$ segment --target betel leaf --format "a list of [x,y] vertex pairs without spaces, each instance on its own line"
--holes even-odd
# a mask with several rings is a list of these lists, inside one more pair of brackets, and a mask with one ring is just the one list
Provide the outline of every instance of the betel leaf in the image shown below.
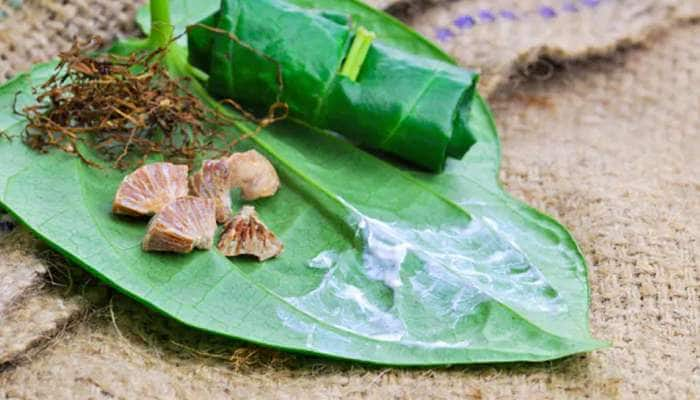
[[[487,362],[548,360],[604,346],[590,336],[587,319],[589,306],[586,264],[570,234],[556,222],[506,195],[498,184],[499,145],[491,116],[482,100],[473,103],[470,122],[479,139],[462,161],[449,161],[445,174],[433,175],[402,170],[363,151],[332,134],[289,122],[269,128],[249,143],[268,155],[280,172],[284,188],[273,198],[255,202],[262,219],[287,245],[282,257],[263,264],[244,259],[227,259],[214,250],[182,256],[143,253],[140,247],[146,224],[111,216],[111,200],[124,173],[109,169],[94,169],[63,153],[38,154],[24,146],[18,138],[26,121],[11,112],[16,92],[18,109],[32,101],[29,89],[46,79],[52,67],[43,64],[0,87],[0,129],[15,137],[11,142],[0,138],[0,203],[59,252],[130,296],[186,324],[215,333],[285,349],[393,365],[422,365]],[[197,94],[213,105],[214,101],[201,91]]]
[[[269,105],[279,99],[288,105],[290,117],[304,121],[310,125],[336,132],[365,147],[377,149],[434,172],[443,170],[447,156],[461,159],[475,141],[466,123],[469,107],[474,98],[478,75],[448,63],[415,55],[385,43],[381,34],[371,44],[354,33],[359,29],[367,33],[365,28],[355,28],[351,19],[336,11],[304,9],[284,0],[223,0],[221,8],[216,15],[206,18],[188,32],[189,61],[209,75],[207,90],[214,96],[233,99],[249,109],[266,110]],[[340,72],[349,63],[361,63],[355,78],[351,79]],[[361,60],[349,53],[351,47],[367,46]],[[280,69],[284,85],[281,91],[278,75]]]
[[[355,0],[289,0],[294,4],[306,8],[319,8],[334,11],[351,17],[353,21],[373,31],[382,33],[382,40],[388,44],[409,52],[431,57],[437,60],[451,62],[451,57],[420,35],[392,16],[379,12],[361,1]],[[170,0],[171,21],[173,22],[175,35],[179,35],[185,32],[187,26],[196,23],[217,11],[221,4],[221,0]],[[143,6],[137,13],[136,22],[145,33],[150,33],[150,11],[148,6]],[[186,37],[182,36],[177,42],[186,46]]]
[[453,62],[452,58],[424,37],[420,35],[395,18],[385,13],[380,12],[359,0],[288,0],[301,7],[312,9],[320,9],[334,12],[345,15],[349,15],[353,22],[381,35],[382,41],[389,45],[411,53],[430,57],[440,61]]

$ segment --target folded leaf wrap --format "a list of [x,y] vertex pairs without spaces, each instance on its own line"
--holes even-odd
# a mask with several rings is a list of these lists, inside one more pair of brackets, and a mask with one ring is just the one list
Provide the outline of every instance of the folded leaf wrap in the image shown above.
[[[446,63],[413,55],[381,43],[381,36],[372,44],[356,81],[339,74],[355,34],[350,19],[342,14],[302,8],[283,0],[223,0],[220,11],[203,20],[201,24],[229,33],[224,34],[196,26],[189,31],[188,40],[191,63],[209,74],[209,92],[220,98],[231,98],[255,110],[266,110],[278,97],[289,106],[291,116],[318,127],[334,131],[361,145],[389,153],[433,171],[443,170],[447,156],[461,158],[475,141],[468,127],[469,107],[474,97],[477,75]],[[281,71],[283,85],[281,93],[277,71]]]

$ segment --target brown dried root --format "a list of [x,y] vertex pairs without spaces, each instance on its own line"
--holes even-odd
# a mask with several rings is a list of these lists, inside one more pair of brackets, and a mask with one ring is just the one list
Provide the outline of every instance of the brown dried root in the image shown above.
[[264,223],[260,221],[254,207],[250,206],[244,206],[238,214],[226,225],[221,238],[218,244],[218,248],[225,256],[232,257],[242,255],[249,255],[257,257],[260,262],[277,256],[282,253],[284,246],[277,238],[267,227]]
[[[221,143],[224,136],[220,127],[231,125],[232,119],[206,106],[189,91],[189,78],[173,79],[161,61],[166,52],[162,50],[126,57],[107,55],[97,57],[85,54],[102,46],[102,41],[96,37],[82,43],[76,40],[71,49],[59,55],[60,62],[47,82],[33,90],[38,103],[21,110],[28,122],[24,135],[24,142],[33,149],[43,152],[55,148],[77,156],[93,166],[84,148],[90,148],[101,158],[113,163],[115,167],[122,169],[141,163],[151,154],[159,154],[169,161],[192,166],[197,156],[204,154],[222,156],[229,152],[230,147],[251,135],[247,135],[223,148],[215,146],[215,142]],[[259,120],[243,111],[243,119],[250,120],[258,125],[257,133],[265,126],[286,117],[286,104],[274,104],[266,117]],[[225,102],[241,109],[232,99]]]
[[143,166],[125,177],[120,186],[113,202],[112,213],[137,217],[154,215],[159,212],[166,206],[178,198],[188,196],[188,167],[184,165],[176,165],[169,163],[156,163]]
[[188,196],[180,198],[169,204],[150,221],[148,231],[144,239],[143,246],[144,251],[152,251],[182,253],[190,253],[195,248],[205,250],[212,248],[214,235],[216,230],[215,207],[213,200]]

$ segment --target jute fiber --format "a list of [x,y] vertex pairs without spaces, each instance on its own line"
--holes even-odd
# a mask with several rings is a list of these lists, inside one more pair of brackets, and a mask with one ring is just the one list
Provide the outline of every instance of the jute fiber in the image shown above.
[[510,78],[520,73],[539,79],[546,78],[551,72],[551,66],[546,62],[569,60],[608,54],[620,46],[643,43],[653,34],[674,24],[678,21],[700,15],[700,1],[692,0],[592,0],[568,1],[517,0],[462,0],[458,1],[440,1],[440,6],[430,8],[410,18],[411,24],[424,34],[435,39],[464,66],[482,71],[482,92],[489,94]]
[[[20,227],[0,237],[0,399],[144,398],[171,399],[187,398],[236,399],[274,398],[479,399],[530,398],[694,399],[700,397],[700,242],[700,91],[700,26],[695,18],[698,2],[621,1],[550,2],[556,16],[530,2],[434,1],[420,7],[394,7],[410,23],[433,38],[449,27],[453,36],[439,42],[465,65],[482,70],[503,142],[503,182],[512,194],[556,217],[571,229],[590,265],[592,299],[591,318],[593,334],[614,344],[608,349],[549,363],[419,369],[380,368],[272,351],[195,331],[153,312],[107,288],[76,267],[71,266]],[[99,34],[110,39],[136,31],[131,22],[136,5],[105,0],[72,2],[26,1],[19,10],[0,3],[9,16],[0,21],[0,73],[6,77],[27,68],[31,63],[48,59],[69,45],[74,35]],[[476,18],[474,26],[457,29],[453,21],[466,15]],[[578,12],[564,13],[565,2],[578,5]],[[513,20],[503,9],[523,17]]]

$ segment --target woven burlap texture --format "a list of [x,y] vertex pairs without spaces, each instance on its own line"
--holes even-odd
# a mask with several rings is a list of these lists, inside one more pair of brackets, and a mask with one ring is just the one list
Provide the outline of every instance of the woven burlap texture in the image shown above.
[[441,42],[442,46],[463,65],[479,70],[483,75],[481,85],[482,92],[488,95],[517,73],[532,74],[534,78],[547,77],[551,72],[551,66],[544,64],[533,70],[525,68],[545,58],[558,61],[589,57],[608,53],[618,46],[641,43],[658,30],[665,28],[679,20],[692,18],[700,14],[700,0],[601,0],[548,2],[540,0],[472,0],[448,1],[442,0],[439,7],[433,7],[411,18],[411,24],[424,34]]
[[26,70],[34,63],[46,60],[57,55],[59,51],[68,49],[74,38],[90,35],[99,35],[108,40],[115,39],[122,35],[135,32],[133,21],[136,8],[144,1],[88,1],[84,0],[72,1],[28,0],[19,8],[10,7],[9,2],[0,2],[0,10],[6,14],[5,18],[0,19],[0,80],[6,80],[13,73]]
[[[17,332],[61,334],[41,343],[40,350],[27,353],[0,371],[0,398],[310,398],[583,398],[698,398],[699,321],[698,272],[700,226],[700,179],[694,171],[700,170],[700,94],[689,89],[700,85],[700,26],[657,20],[668,30],[647,37],[647,48],[630,49],[593,62],[569,63],[540,82],[527,82],[510,91],[499,91],[491,98],[503,139],[504,160],[503,177],[507,188],[518,197],[554,215],[572,229],[591,265],[592,326],[595,336],[613,341],[613,347],[588,355],[540,365],[487,366],[430,370],[383,369],[267,352],[187,329],[118,295],[105,307],[99,296],[90,297],[91,312],[68,310],[72,326],[57,326],[63,321],[59,306],[49,319],[57,324],[47,327],[35,321],[39,311],[31,305],[35,298],[49,299],[40,310],[71,303],[77,294],[93,287],[82,277],[70,278],[80,290],[57,290],[50,285],[16,302],[10,315]],[[134,29],[119,6],[30,2],[0,23],[0,56],[25,69],[30,62],[47,59],[69,44],[73,32],[116,37],[117,27],[126,31]],[[33,242],[20,243],[11,253],[24,259],[30,269],[46,262],[45,249]],[[59,25],[46,31],[52,14],[67,36],[57,35]],[[60,16],[79,15],[74,26]],[[73,14],[63,11],[68,6],[82,11]]]
[[39,261],[34,259],[31,252],[24,252],[16,250],[12,251],[8,250],[3,256],[3,260],[0,266],[0,324],[11,307],[20,300],[25,293],[39,282],[40,276],[47,272],[46,266]]

